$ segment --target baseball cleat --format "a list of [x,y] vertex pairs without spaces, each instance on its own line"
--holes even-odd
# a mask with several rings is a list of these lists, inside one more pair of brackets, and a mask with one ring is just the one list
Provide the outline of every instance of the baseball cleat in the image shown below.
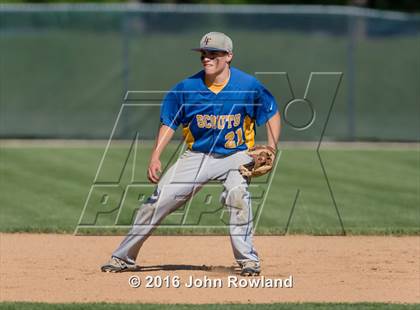
[[260,274],[261,270],[259,263],[260,262],[252,261],[247,261],[240,264],[241,268],[241,276],[257,276]]
[[109,262],[101,266],[101,271],[104,272],[113,272],[113,273],[129,271],[135,271],[139,269],[138,265],[128,263],[123,260],[116,257],[112,257]]

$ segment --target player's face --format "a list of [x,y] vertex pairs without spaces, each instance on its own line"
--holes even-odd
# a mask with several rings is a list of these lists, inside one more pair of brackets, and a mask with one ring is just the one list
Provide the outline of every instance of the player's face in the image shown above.
[[231,53],[216,51],[203,51],[205,50],[201,51],[201,61],[204,68],[206,74],[211,75],[217,74],[221,72],[227,67],[229,66],[229,63],[232,59],[232,55]]

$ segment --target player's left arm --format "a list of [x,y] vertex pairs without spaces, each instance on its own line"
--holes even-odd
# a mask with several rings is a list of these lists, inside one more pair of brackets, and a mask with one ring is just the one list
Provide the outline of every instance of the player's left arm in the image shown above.
[[280,114],[278,111],[266,122],[267,138],[267,145],[271,147],[275,150],[277,150],[277,143],[278,143],[281,131],[281,121]]
[[277,144],[280,136],[281,128],[281,119],[276,100],[272,94],[258,81],[256,81],[256,93],[255,104],[254,117],[258,126],[265,124],[267,133],[267,146],[273,149],[274,153],[277,149]]

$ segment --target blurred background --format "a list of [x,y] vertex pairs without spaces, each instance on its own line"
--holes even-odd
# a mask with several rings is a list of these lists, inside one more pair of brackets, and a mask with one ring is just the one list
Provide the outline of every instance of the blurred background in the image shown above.
[[200,1],[196,0],[184,1],[165,0],[155,1],[139,1],[115,0],[111,1],[97,0],[88,1],[72,0],[63,1],[59,0],[42,0],[38,1],[16,0],[10,0],[6,1],[2,0],[3,3],[82,3],[86,2],[95,3],[141,3],[184,3],[229,4],[300,4],[298,5],[307,4],[336,5],[352,5],[370,8],[390,10],[406,11],[411,12],[420,10],[420,4],[415,0],[402,0],[398,1],[386,0],[307,0],[216,0]]
[[[178,4],[174,3],[156,4],[125,2],[111,4],[98,1],[87,4],[77,3],[60,4],[56,1],[40,4],[30,3],[0,4],[0,69],[1,89],[0,138],[105,139],[109,137],[126,92],[131,91],[168,90],[180,80],[201,70],[198,55],[189,49],[197,46],[202,35],[214,30],[228,33],[234,39],[235,57],[233,65],[251,74],[258,72],[287,72],[288,76],[257,75],[275,95],[282,110],[293,97],[302,98],[311,72],[342,72],[343,76],[324,138],[333,141],[417,141],[419,137],[420,27],[420,1],[339,1],[260,1],[266,5],[248,5],[259,1],[232,0],[228,1],[207,1],[211,3],[238,3],[238,5]],[[157,128],[159,108],[148,107],[137,113],[126,113],[123,124],[116,131],[115,138],[133,138],[133,129],[130,124],[142,124],[141,138],[153,139]],[[324,79],[310,89],[310,99],[320,111],[327,111],[331,101],[331,81]],[[297,131],[286,126],[282,135],[283,140],[302,141],[319,140],[319,129],[325,124],[324,120],[314,124],[313,130]],[[308,117],[304,106],[294,114],[298,123]],[[267,5],[267,3],[288,3],[288,5]],[[287,78],[293,88],[292,94]]]

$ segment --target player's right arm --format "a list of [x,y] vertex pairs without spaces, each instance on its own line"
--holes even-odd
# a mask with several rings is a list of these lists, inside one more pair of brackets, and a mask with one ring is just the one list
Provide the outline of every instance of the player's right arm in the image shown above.
[[179,88],[181,84],[178,84],[170,91],[166,95],[162,102],[160,114],[160,120],[161,124],[152,153],[148,169],[148,180],[153,183],[158,183],[161,171],[161,166],[160,157],[163,151],[173,136],[179,125],[183,122],[182,105],[182,96],[180,96]]
[[172,138],[175,132],[175,130],[168,126],[162,125],[159,130],[152,153],[148,169],[148,177],[149,181],[153,183],[158,183],[160,176],[158,175],[162,172],[161,167],[160,157],[165,148]]

